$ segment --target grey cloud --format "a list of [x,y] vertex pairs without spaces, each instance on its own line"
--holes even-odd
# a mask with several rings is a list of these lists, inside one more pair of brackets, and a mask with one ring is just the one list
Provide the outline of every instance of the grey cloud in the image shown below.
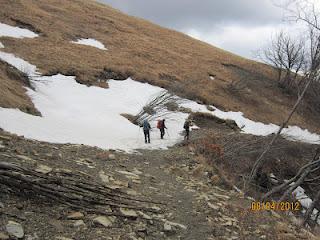
[[164,0],[160,1],[152,0],[99,0],[130,15],[141,17],[149,20],[160,25],[178,30],[181,30],[193,28],[205,30],[212,28],[216,25],[227,24],[238,24],[252,26],[277,23],[282,20],[282,10],[277,7],[273,4],[273,0],[203,0],[199,1],[191,0]]

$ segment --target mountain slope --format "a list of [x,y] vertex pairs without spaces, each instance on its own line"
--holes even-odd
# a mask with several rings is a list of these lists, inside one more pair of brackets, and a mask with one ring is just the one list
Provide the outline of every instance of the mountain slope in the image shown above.
[[[177,32],[163,28],[141,19],[128,16],[110,7],[92,1],[78,0],[20,0],[12,1],[0,0],[0,22],[24,27],[39,33],[40,37],[29,39],[14,39],[3,36],[0,40],[5,47],[3,51],[11,52],[39,67],[43,74],[53,74],[58,72],[67,75],[75,75],[80,83],[90,85],[107,86],[106,80],[110,78],[119,79],[124,79],[130,76],[136,80],[149,83],[167,88],[182,96],[201,101],[225,109],[244,112],[247,117],[258,121],[278,123],[282,120],[295,100],[294,96],[285,95],[277,85],[274,70],[269,66],[246,59],[199,41]],[[319,113],[314,113],[312,109],[305,110],[300,109],[299,115],[294,116],[292,123],[315,131],[319,118]],[[105,52],[97,48],[70,43],[80,38],[93,38],[99,40],[109,49]],[[245,86],[241,91],[232,89],[233,84],[240,81]]]

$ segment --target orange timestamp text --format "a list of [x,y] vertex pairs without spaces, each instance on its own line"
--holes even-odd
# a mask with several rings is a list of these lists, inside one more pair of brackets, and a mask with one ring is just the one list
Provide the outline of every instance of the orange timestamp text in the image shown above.
[[300,202],[286,202],[288,201],[281,202],[277,202],[273,201],[261,202],[255,201],[251,203],[251,210],[254,211],[272,210],[277,211],[300,211],[302,207]]

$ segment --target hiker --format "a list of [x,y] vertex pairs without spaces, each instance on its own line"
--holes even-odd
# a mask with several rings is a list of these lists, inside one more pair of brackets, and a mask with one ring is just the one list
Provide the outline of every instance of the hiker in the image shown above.
[[167,129],[166,125],[165,124],[165,119],[161,120],[158,120],[157,127],[160,131],[160,136],[162,140],[165,134],[165,129]]
[[145,143],[150,143],[150,131],[151,127],[148,121],[149,120],[144,120],[142,126],[139,127],[143,127],[143,130],[145,139]]
[[191,124],[189,119],[186,119],[186,120],[183,127],[185,130],[185,134],[184,138],[185,140],[189,140],[190,128],[190,126]]

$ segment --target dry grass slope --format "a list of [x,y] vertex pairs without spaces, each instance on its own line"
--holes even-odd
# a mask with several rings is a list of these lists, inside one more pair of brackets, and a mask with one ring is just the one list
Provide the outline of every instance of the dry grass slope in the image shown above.
[[8,108],[18,108],[25,112],[33,114],[38,114],[38,113],[30,99],[26,95],[26,90],[24,87],[28,86],[28,79],[17,70],[11,67],[7,64],[0,61],[0,106]]
[[[40,33],[40,37],[32,39],[24,39],[0,38],[5,46],[5,51],[12,52],[38,66],[43,74],[53,74],[58,72],[68,75],[76,75],[78,81],[84,84],[106,86],[106,83],[97,82],[97,79],[117,78],[122,79],[129,76],[138,81],[147,82],[173,90],[177,94],[230,110],[242,111],[250,118],[264,122],[270,122],[279,123],[289,110],[288,105],[293,105],[294,97],[285,96],[278,87],[274,80],[275,72],[271,67],[238,56],[189,37],[178,32],[163,28],[141,19],[128,16],[110,7],[91,1],[79,0],[0,0],[0,22],[14,25],[23,26]],[[312,110],[302,111],[294,117],[293,123],[315,130],[317,122],[320,118],[318,113],[314,114]],[[73,44],[69,42],[78,38],[94,38],[105,44],[109,50],[104,51],[91,47]],[[237,81],[242,78],[246,78],[246,84],[244,90],[240,92],[229,90],[230,83]],[[215,76],[214,80],[210,80],[210,75]],[[248,80],[247,75],[252,77]]]

